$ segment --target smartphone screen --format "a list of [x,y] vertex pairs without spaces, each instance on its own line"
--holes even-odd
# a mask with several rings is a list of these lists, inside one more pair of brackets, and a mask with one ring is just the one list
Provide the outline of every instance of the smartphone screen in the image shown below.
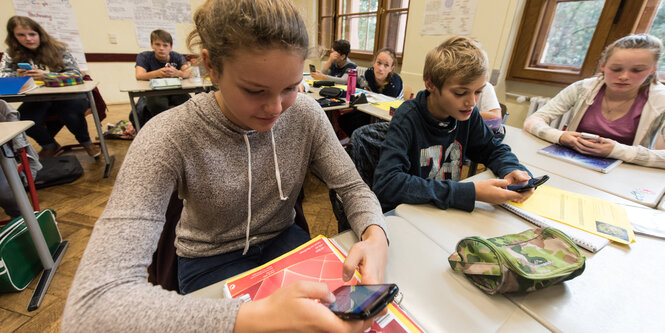
[[399,289],[395,284],[379,284],[377,285],[366,285],[342,286],[333,292],[336,298],[335,302],[329,305],[329,308],[342,319],[369,319],[377,314],[394,299]]
[[316,71],[315,66],[316,65],[311,64],[309,65],[310,73],[312,73]]

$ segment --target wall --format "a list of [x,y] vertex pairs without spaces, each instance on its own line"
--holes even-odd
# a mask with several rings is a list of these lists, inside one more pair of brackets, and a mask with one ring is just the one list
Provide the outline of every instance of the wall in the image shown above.
[[[518,104],[514,98],[504,96],[506,91],[531,96],[553,96],[562,88],[536,85],[517,82],[506,82],[505,78],[512,51],[512,47],[519,26],[524,0],[479,0],[476,14],[474,20],[471,36],[479,41],[487,53],[491,70],[499,71],[499,80],[495,88],[500,101],[506,105],[510,114],[508,124],[514,126],[521,127],[528,108],[528,103]],[[422,21],[425,5],[425,1],[410,1],[410,7],[404,58],[401,73],[406,85],[412,86],[414,91],[424,89],[422,75],[426,53],[448,37],[441,35],[436,36],[426,35],[421,35]]]
[[[150,49],[139,49],[134,24],[130,21],[109,20],[104,0],[70,0],[77,22],[84,50],[88,53],[137,53]],[[96,80],[100,82],[99,88],[106,102],[112,104],[129,102],[127,94],[120,91],[124,82],[131,82],[134,78],[134,62],[117,63],[119,62],[101,63],[88,63],[88,73]],[[317,11],[314,1],[304,0],[296,0],[295,2],[305,18],[310,36],[315,36]],[[0,5],[0,40],[3,46],[3,52],[6,47],[4,43],[7,33],[5,28],[7,20],[16,13],[12,0],[1,0]],[[187,34],[193,29],[193,24],[177,24],[177,35],[174,42],[174,50],[181,53],[192,53],[187,50],[185,41]],[[206,0],[190,0],[192,13]],[[117,35],[117,44],[111,44],[109,40],[109,32]]]
[[[521,13],[525,0],[479,0],[471,36],[479,40],[488,54],[491,69],[500,71],[499,79],[496,89],[500,101],[508,106],[510,114],[508,124],[521,127],[529,103],[517,104],[515,99],[504,96],[506,91],[526,95],[554,96],[561,88],[514,82],[505,82],[505,77],[512,50],[512,46],[521,18]],[[108,18],[104,0],[70,0],[74,11],[85,51],[91,53],[137,53],[144,50],[138,48],[133,21],[115,21]],[[409,17],[407,26],[405,52],[402,67],[397,69],[406,83],[416,91],[423,89],[422,70],[426,53],[448,36],[433,36],[420,34],[425,1],[411,0]],[[100,88],[105,99],[110,103],[128,103],[127,95],[119,90],[123,83],[133,80],[134,62],[128,63],[89,63],[89,72],[92,77],[100,82]],[[310,37],[310,42],[313,52],[307,62],[320,66],[322,58],[318,56],[316,51],[317,31],[317,2],[312,0],[294,0],[304,17]],[[185,45],[185,37],[192,28],[192,24],[178,24],[175,50],[182,53],[189,53]],[[6,22],[15,12],[12,2],[8,0],[0,1],[0,22]],[[109,32],[117,35],[118,43],[112,45],[109,41]],[[205,0],[190,0],[193,11]],[[0,40],[4,41],[6,33],[5,29],[0,29]],[[369,63],[359,62],[359,65],[368,67]]]

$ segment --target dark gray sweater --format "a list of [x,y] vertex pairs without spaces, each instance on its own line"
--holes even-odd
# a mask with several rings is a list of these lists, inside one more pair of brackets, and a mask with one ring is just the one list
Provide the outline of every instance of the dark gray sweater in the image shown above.
[[198,95],[184,104],[159,115],[147,123],[130,147],[105,210],[96,224],[72,285],[62,321],[62,331],[88,331],[232,331],[240,300],[199,299],[166,291],[147,282],[147,270],[163,226],[167,204],[174,188],[185,201],[182,216],[176,230],[176,247],[179,255],[189,257],[209,256],[240,249],[245,247],[248,215],[248,148],[245,139],[246,135],[251,153],[251,219],[249,242],[253,244],[273,237],[293,223],[295,202],[309,166],[313,168],[342,198],[353,229],[358,236],[372,223],[386,229],[380,206],[375,196],[360,178],[352,162],[338,142],[327,118],[317,103],[310,97],[300,94],[293,105],[284,112],[273,128],[277,161],[281,174],[279,181],[285,200],[280,199],[270,132],[245,131],[224,117],[212,93]]

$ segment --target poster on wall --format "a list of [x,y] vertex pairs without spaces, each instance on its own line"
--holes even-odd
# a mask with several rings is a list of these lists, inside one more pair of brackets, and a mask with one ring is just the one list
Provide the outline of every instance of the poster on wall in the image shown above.
[[145,0],[140,2],[133,0],[106,0],[107,11],[110,19],[115,20],[128,20],[134,22],[136,29],[137,40],[140,48],[150,48],[150,32],[157,29],[161,29],[168,32],[172,35],[174,43],[173,48],[177,47],[176,23],[192,23],[191,6],[189,0]]
[[479,0],[426,0],[421,34],[426,35],[467,35],[471,34],[478,1]]
[[17,15],[30,17],[37,22],[55,39],[66,44],[68,49],[76,60],[80,69],[83,71],[88,70],[84,52],[81,41],[77,23],[69,0],[13,0],[14,7]]

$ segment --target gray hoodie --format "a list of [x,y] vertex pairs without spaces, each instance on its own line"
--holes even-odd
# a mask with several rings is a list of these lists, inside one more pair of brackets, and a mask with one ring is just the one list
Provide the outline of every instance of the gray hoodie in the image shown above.
[[380,206],[375,196],[360,178],[352,162],[338,142],[327,118],[317,103],[309,97],[299,93],[294,104],[283,113],[270,132],[244,131],[223,116],[212,93],[198,95],[184,104],[159,115],[147,123],[130,147],[105,210],[96,224],[72,285],[62,321],[63,331],[232,331],[240,300],[199,299],[166,291],[147,282],[147,270],[163,226],[167,204],[173,190],[177,189],[184,202],[182,216],[176,228],[176,245],[178,255],[186,257],[210,256],[235,250],[272,238],[293,223],[295,201],[310,166],[342,197],[354,232],[360,236],[368,225],[376,224],[386,229]]

